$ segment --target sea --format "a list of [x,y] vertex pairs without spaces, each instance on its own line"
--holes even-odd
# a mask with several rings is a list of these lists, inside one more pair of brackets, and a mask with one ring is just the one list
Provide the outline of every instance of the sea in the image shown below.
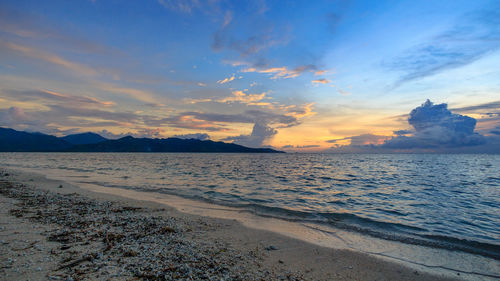
[[35,171],[51,175],[61,175],[75,183],[127,189],[143,192],[169,194],[235,208],[258,215],[292,221],[326,225],[387,240],[464,252],[500,260],[500,155],[474,154],[315,154],[289,153],[285,154],[189,153],[0,153],[0,167]]

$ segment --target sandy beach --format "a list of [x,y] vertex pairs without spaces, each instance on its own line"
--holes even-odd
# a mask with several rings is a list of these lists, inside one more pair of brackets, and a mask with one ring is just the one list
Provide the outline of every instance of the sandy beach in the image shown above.
[[458,272],[456,276],[431,274],[358,252],[323,247],[268,231],[249,228],[234,220],[214,218],[183,213],[167,205],[149,201],[136,200],[111,194],[96,193],[64,182],[48,179],[41,175],[18,172],[2,169],[0,173],[0,237],[0,280],[7,280],[455,280],[464,278]]

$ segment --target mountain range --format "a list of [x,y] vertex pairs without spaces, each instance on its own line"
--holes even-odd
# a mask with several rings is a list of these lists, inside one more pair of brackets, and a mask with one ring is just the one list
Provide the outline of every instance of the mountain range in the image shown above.
[[277,151],[270,148],[251,148],[231,143],[217,142],[209,140],[171,138],[162,139],[142,138],[136,138],[129,136],[114,140],[104,138],[98,134],[89,132],[60,137],[39,133],[19,131],[13,129],[0,127],[0,152],[210,152],[233,153],[281,153],[281,151]]

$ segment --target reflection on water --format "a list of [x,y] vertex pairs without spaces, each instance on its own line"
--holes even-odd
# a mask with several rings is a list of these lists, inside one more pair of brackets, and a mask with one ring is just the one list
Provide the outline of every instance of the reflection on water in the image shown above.
[[236,206],[262,214],[297,220],[306,220],[332,224],[343,227],[389,238],[399,237],[450,243],[468,243],[450,238],[462,239],[483,244],[470,244],[471,247],[487,247],[497,258],[499,254],[500,228],[500,155],[379,155],[357,154],[339,155],[319,154],[155,154],[127,153],[119,154],[47,153],[2,153],[0,157],[0,165],[43,171],[49,174],[62,176],[73,182],[95,183],[101,185],[157,192],[171,193],[187,197],[207,200],[220,204]]

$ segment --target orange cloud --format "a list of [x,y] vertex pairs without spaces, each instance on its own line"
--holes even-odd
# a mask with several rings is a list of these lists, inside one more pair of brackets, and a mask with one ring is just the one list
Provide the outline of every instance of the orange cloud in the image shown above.
[[331,82],[330,80],[323,78],[320,79],[312,80],[312,83],[319,84],[327,84]]
[[[284,66],[282,67],[259,68],[253,67],[249,67],[240,71],[245,72],[251,72],[269,74],[271,75],[271,79],[286,79],[293,78],[297,77],[306,72],[313,72],[317,75],[325,73],[325,70],[317,70],[317,67],[314,65],[302,65],[292,69],[290,69]],[[233,62],[231,66],[248,65],[242,62]]]
[[233,81],[235,79],[234,75],[228,78],[226,78],[222,80],[218,80],[217,83],[222,84],[223,84]]
[[271,80],[272,79],[283,79],[294,78],[300,75],[300,72],[299,72],[295,70],[291,70],[286,67],[276,67],[272,68],[260,69],[255,68],[251,67],[253,68],[247,68],[242,70],[242,72],[252,72],[268,74],[272,74]]
[[222,99],[218,101],[223,103],[232,102],[238,102],[246,104],[250,104],[261,101],[262,100],[267,98],[265,92],[264,92],[260,94],[247,94],[242,91],[238,90],[239,91],[234,91],[232,92],[233,96]]
[[210,102],[225,103],[232,103],[236,102],[249,105],[264,106],[268,107],[273,105],[268,102],[264,102],[261,100],[268,99],[272,98],[265,96],[268,94],[265,92],[258,94],[248,94],[241,90],[237,90],[232,92],[232,96],[227,97],[218,99],[207,98],[197,99],[184,99],[184,102],[191,104],[200,103]]
[[311,116],[316,114],[317,113],[313,111],[314,103],[309,103],[303,105],[299,107],[296,105],[292,105],[282,108],[289,112],[285,115],[296,117],[295,118],[299,119],[304,117]]

